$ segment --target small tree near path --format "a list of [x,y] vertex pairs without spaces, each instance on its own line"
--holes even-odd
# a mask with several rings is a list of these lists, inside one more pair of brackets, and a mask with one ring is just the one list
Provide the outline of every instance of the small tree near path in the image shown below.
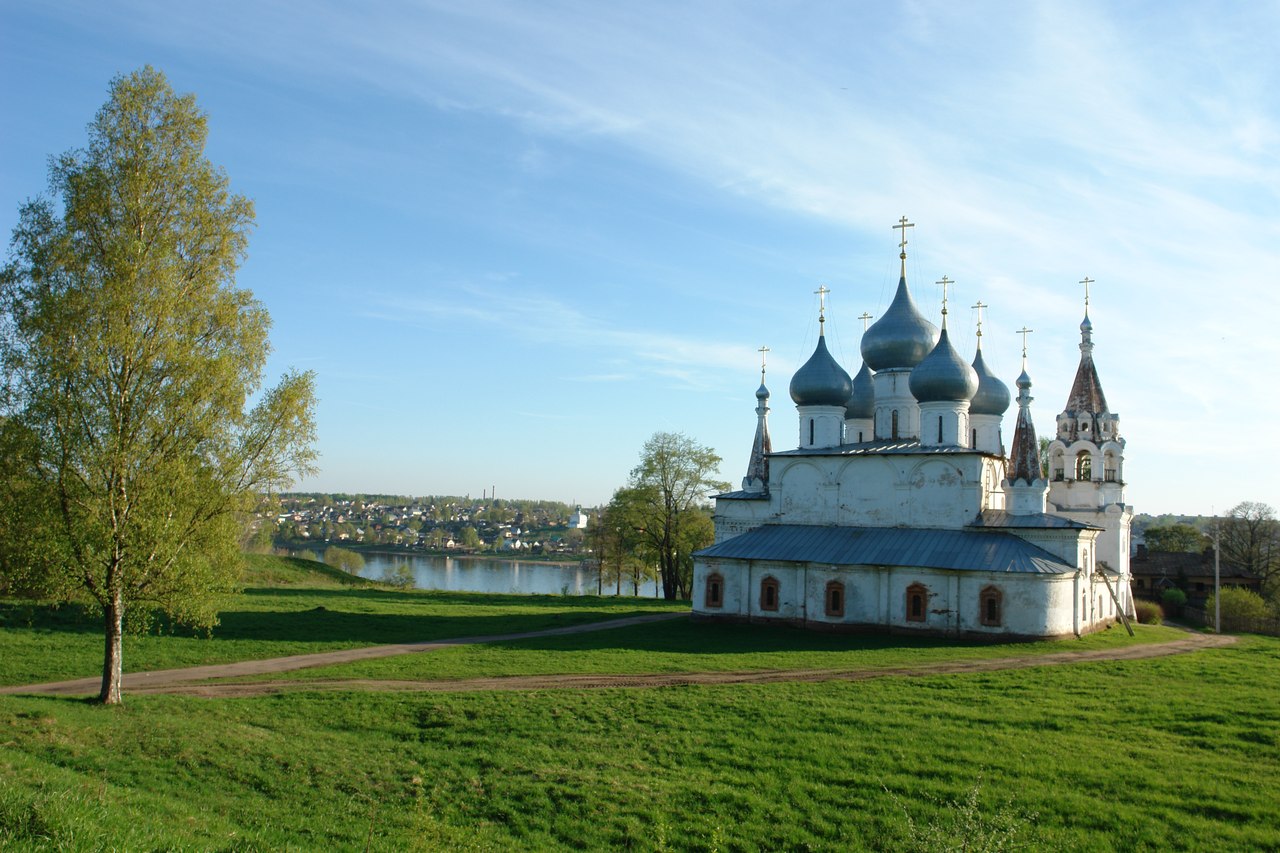
[[15,475],[0,480],[0,502],[19,498],[45,526],[40,535],[5,543],[2,566],[56,596],[87,594],[101,609],[105,625],[101,702],[121,702],[122,633],[144,625],[156,607],[188,625],[213,626],[221,594],[233,588],[242,570],[238,542],[258,494],[287,486],[314,459],[314,376],[289,372],[274,388],[260,389],[268,345],[269,316],[263,306],[233,283],[253,221],[252,202],[229,191],[228,178],[204,157],[206,121],[191,95],[176,95],[161,72],[148,67],[112,81],[109,98],[88,128],[88,146],[50,160],[51,196],[23,204],[0,281],[1,448]]

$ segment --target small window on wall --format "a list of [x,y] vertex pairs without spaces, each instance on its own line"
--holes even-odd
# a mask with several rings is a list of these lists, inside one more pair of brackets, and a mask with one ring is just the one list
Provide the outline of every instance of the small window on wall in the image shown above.
[[1002,594],[1000,590],[992,585],[983,589],[980,595],[980,623],[985,626],[998,627],[1002,625],[1003,618],[1002,607]]
[[815,444],[815,423],[813,418],[809,418],[809,439],[808,444],[811,446]]
[[779,582],[775,579],[770,577],[764,579],[761,584],[760,599],[760,609],[763,611],[777,611],[779,606]]
[[723,590],[724,584],[723,577],[719,574],[711,574],[706,578],[705,601],[705,606],[709,608],[719,608],[723,606]]
[[943,417],[939,414],[937,422],[937,441],[942,444],[943,441]]
[[916,583],[909,586],[906,591],[906,621],[921,622],[926,621],[928,594],[927,588],[923,584]]
[[891,414],[891,437],[895,439],[899,438],[899,414],[897,410],[893,410]]
[[837,581],[827,582],[825,596],[825,615],[829,617],[843,618],[845,609],[845,589],[843,584]]

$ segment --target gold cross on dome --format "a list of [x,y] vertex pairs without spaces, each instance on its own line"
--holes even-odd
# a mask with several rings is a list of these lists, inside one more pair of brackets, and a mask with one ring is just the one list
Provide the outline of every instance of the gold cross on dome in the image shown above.
[[766,345],[762,345],[758,350],[761,354],[761,366],[762,376],[764,376],[767,354],[771,349]]
[[870,320],[874,318],[868,312],[863,312],[865,313],[857,318],[862,320],[864,325],[864,334],[868,327]]
[[906,238],[906,229],[914,227],[914,223],[909,223],[905,215],[900,218],[899,223],[893,226],[893,229],[901,231],[899,247],[901,251],[905,254],[905,248],[908,242]]
[[943,278],[935,283],[942,285],[942,311],[944,315],[947,313],[947,290],[949,285],[954,284],[954,281],[951,280],[944,274]]
[[1027,354],[1027,334],[1032,333],[1034,330],[1024,327],[1015,333],[1021,334],[1023,339],[1022,356],[1025,361]]
[[1085,288],[1085,304],[1086,312],[1089,305],[1089,285],[1095,281],[1087,276],[1078,283],[1083,284]]
[[825,298],[827,294],[831,292],[825,285],[821,285],[814,293],[820,296],[820,325],[825,321]]
[[972,308],[977,310],[977,336],[981,337],[982,333],[981,329],[982,325],[982,310],[989,306],[979,300],[975,305],[971,306]]

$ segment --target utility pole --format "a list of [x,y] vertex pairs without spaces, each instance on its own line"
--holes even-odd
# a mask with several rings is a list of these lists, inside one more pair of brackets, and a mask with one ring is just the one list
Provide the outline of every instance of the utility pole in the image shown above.
[[1214,551],[1215,555],[1214,572],[1215,627],[1215,633],[1221,634],[1220,616],[1220,522],[1215,514],[1214,523]]

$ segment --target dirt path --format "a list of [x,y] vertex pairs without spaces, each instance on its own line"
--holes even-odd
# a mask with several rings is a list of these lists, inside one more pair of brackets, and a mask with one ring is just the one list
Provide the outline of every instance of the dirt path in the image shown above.
[[[852,681],[891,676],[906,677],[1005,670],[1096,661],[1149,659],[1234,644],[1236,637],[1190,633],[1174,641],[1120,648],[964,661],[947,661],[908,667],[679,673],[627,675],[594,674],[491,677],[454,680],[420,681],[341,679],[257,682],[191,683],[214,678],[231,678],[439,649],[459,645],[579,633],[676,618],[687,614],[658,614],[527,633],[453,639],[424,643],[381,646],[335,652],[125,675],[125,693],[144,694],[180,694],[207,697],[250,697],[302,690],[319,691],[344,690],[443,692],[561,689],[640,688],[695,685],[756,684],[791,682]],[[84,695],[98,692],[100,678],[0,689],[0,694]]]

